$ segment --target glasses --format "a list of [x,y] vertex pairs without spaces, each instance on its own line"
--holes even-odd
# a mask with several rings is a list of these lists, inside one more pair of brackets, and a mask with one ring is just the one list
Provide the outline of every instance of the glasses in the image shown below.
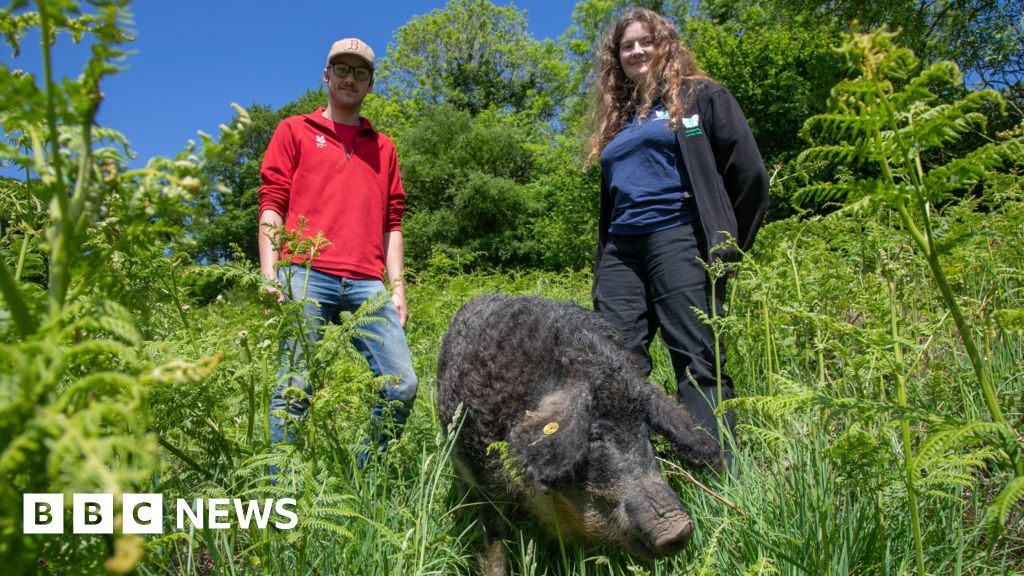
[[372,75],[372,70],[368,68],[352,66],[342,63],[336,63],[329,66],[329,68],[336,77],[343,79],[351,72],[355,80],[360,81],[366,81],[370,79]]

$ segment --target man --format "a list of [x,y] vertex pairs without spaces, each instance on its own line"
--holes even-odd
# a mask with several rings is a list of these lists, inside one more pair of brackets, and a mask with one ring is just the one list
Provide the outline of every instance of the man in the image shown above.
[[[377,425],[371,437],[385,450],[389,435],[379,429],[385,405],[397,401],[393,416],[397,431],[405,423],[416,395],[417,381],[403,328],[408,316],[403,275],[404,253],[401,223],[405,197],[393,142],[360,116],[361,105],[374,84],[374,50],[357,38],[336,41],[329,51],[322,78],[328,92],[327,108],[282,120],[270,141],[261,168],[259,253],[262,276],[289,289],[288,297],[309,299],[302,309],[311,326],[305,342],[319,341],[322,324],[338,321],[341,311],[354,312],[362,303],[386,293],[383,271],[392,287],[391,299],[375,314],[381,321],[367,323],[353,339],[353,344],[366,359],[374,375],[388,377],[378,405],[373,409]],[[285,393],[286,387],[300,388],[309,396],[313,390],[300,374],[304,369],[301,339],[282,342],[283,357],[280,378],[270,404],[271,441],[293,440],[280,410],[300,419],[310,405],[305,396]],[[278,243],[271,235],[284,224],[286,230],[298,230],[300,217],[305,220],[301,238],[315,237],[320,232],[331,243],[313,256],[307,273],[308,254],[294,254],[286,244],[278,254]],[[274,265],[281,257],[291,261],[291,265],[276,272]],[[275,286],[268,289],[283,303],[286,294]],[[367,450],[359,453],[360,468],[366,462]]]

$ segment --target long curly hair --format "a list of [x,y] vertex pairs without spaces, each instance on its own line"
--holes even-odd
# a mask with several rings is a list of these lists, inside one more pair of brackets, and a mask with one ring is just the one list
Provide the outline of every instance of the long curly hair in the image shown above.
[[[705,76],[696,63],[692,53],[681,41],[673,24],[655,11],[644,8],[635,8],[626,12],[608,29],[595,56],[595,79],[592,89],[590,116],[591,132],[585,147],[586,164],[591,165],[597,161],[603,149],[633,116],[646,116],[654,102],[660,98],[668,109],[671,129],[676,131],[681,121],[685,104],[682,86],[685,81]],[[627,27],[635,22],[644,23],[653,38],[654,54],[648,64],[649,72],[636,83],[627,77],[619,60],[620,42]]]

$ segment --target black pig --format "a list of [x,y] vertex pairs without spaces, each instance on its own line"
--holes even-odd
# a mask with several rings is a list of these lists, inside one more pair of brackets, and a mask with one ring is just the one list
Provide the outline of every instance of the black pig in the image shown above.
[[[717,440],[696,425],[687,411],[644,378],[614,328],[595,313],[571,304],[534,298],[492,295],[472,299],[454,316],[441,348],[437,375],[439,415],[447,430],[461,404],[464,421],[451,457],[456,470],[474,496],[489,504],[480,507],[487,545],[481,563],[488,576],[508,573],[502,539],[508,537],[503,519],[511,508],[525,509],[544,524],[551,534],[568,542],[613,545],[639,557],[662,557],[680,552],[692,532],[693,522],[660,472],[649,436],[653,431],[670,441],[679,456],[691,464],[719,468],[720,456]],[[487,450],[494,442],[506,442],[515,463],[510,474],[501,463],[498,450]]]

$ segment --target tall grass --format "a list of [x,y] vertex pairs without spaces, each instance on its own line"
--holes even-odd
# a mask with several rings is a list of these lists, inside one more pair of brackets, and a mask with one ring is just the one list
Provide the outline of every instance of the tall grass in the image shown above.
[[[649,563],[601,548],[563,548],[529,522],[520,522],[509,545],[513,573],[526,575],[743,574],[903,574],[916,564],[907,493],[900,469],[904,439],[894,423],[918,417],[916,453],[931,422],[986,413],[983,399],[974,393],[970,363],[958,353],[957,334],[934,297],[927,270],[881,219],[839,214],[826,218],[769,224],[751,260],[731,285],[726,333],[732,375],[740,395],[737,463],[740,477],[711,485],[740,509],[732,510],[665,470],[697,525],[692,544],[680,556]],[[488,292],[508,292],[587,302],[590,280],[587,274],[482,273],[415,277],[408,290],[412,311],[408,332],[422,390],[402,439],[363,472],[352,465],[374,396],[363,361],[336,334],[329,373],[338,381],[320,397],[306,426],[319,428],[314,439],[298,444],[283,463],[295,471],[294,482],[272,488],[265,476],[266,463],[282,458],[264,442],[266,399],[277,374],[270,346],[254,345],[276,328],[273,320],[260,314],[248,288],[226,293],[224,301],[193,312],[196,324],[211,327],[203,349],[231,349],[209,380],[181,392],[214,421],[170,421],[202,468],[232,477],[222,489],[234,494],[297,494],[303,523],[295,531],[171,536],[148,544],[143,573],[284,573],[473,574],[482,542],[471,502],[463,502],[446,459],[451,437],[436,424],[434,377],[439,343],[450,317],[468,298]],[[1021,570],[1024,548],[1019,513],[1011,518],[1008,532],[992,541],[981,528],[981,518],[1002,473],[983,464],[996,456],[983,450],[966,449],[946,456],[947,462],[920,471],[921,549],[931,572],[947,574],[1005,574]],[[1024,268],[1024,233],[1015,217],[1024,207],[1017,199],[984,214],[952,205],[940,221],[951,228],[984,225],[990,234],[967,240],[952,253],[962,294],[1020,285]],[[1022,394],[1021,364],[1024,348],[1017,334],[991,333],[993,379],[1004,398]],[[214,494],[214,481],[203,481],[170,455],[160,486],[168,496]],[[907,381],[907,408],[899,412],[895,385],[884,356],[893,350],[892,313],[908,362],[917,364]],[[672,390],[672,369],[664,349],[655,348],[653,382]],[[242,442],[250,419],[249,380],[257,381],[255,442]],[[1006,306],[1020,306],[1021,292],[1017,288],[992,293]],[[216,447],[218,429],[235,455],[230,467]],[[233,335],[246,329],[252,352],[247,356]],[[1009,418],[1020,418],[1019,405],[1008,401]],[[899,278],[895,298],[890,298],[890,280]]]

